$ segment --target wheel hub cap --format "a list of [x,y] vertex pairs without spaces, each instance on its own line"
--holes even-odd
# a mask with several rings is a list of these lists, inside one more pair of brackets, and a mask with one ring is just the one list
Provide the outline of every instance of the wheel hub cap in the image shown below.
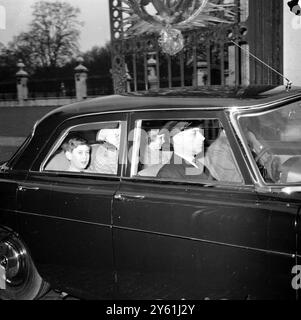
[[18,249],[13,246],[9,241],[5,241],[0,243],[0,289],[5,289],[6,285],[6,283],[12,283],[13,279],[13,278],[17,276],[20,268],[21,254]]

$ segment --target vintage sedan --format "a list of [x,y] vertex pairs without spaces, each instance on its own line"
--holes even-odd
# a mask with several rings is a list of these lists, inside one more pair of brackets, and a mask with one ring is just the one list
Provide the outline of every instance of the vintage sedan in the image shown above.
[[[50,287],[83,299],[297,299],[300,292],[301,238],[300,219],[301,195],[301,90],[294,88],[289,92],[281,87],[262,91],[252,88],[223,92],[116,95],[89,100],[62,107],[52,111],[35,124],[31,134],[12,158],[0,166],[0,299],[39,299]],[[190,129],[190,141],[185,135]]]

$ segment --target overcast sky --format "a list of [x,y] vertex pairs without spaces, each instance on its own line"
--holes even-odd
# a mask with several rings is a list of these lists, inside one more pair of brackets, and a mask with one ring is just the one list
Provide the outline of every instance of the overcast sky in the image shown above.
[[[81,29],[80,50],[85,51],[91,49],[94,45],[101,46],[110,40],[109,6],[109,0],[65,0],[61,2],[67,2],[76,7],[80,8],[81,12],[80,17],[79,15],[80,20],[84,22],[84,27]],[[5,46],[12,39],[14,35],[18,35],[21,31],[26,31],[31,20],[32,6],[37,0],[0,0],[0,6],[4,7],[6,12],[6,20],[5,29],[1,28],[1,20],[0,23],[0,40]],[[55,2],[57,0],[47,0]]]

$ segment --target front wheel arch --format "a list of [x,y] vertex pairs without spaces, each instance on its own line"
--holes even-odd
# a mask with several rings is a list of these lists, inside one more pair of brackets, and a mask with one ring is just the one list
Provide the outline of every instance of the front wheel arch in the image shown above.
[[0,299],[5,300],[32,300],[40,298],[43,295],[49,290],[49,285],[42,279],[37,270],[26,246],[14,232],[7,229],[0,228],[0,261],[2,268],[2,277],[5,269],[5,289],[0,290]]

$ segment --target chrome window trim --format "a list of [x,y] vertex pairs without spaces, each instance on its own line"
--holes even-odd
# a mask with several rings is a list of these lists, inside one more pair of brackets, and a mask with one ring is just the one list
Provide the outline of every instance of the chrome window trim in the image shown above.
[[[252,155],[245,137],[242,132],[243,131],[240,125],[239,121],[240,117],[248,115],[257,116],[267,113],[274,109],[278,109],[284,106],[277,103],[273,103],[265,106],[259,109],[253,110],[249,108],[247,109],[240,109],[239,107],[235,107],[229,110],[228,111],[230,119],[231,124],[232,124],[241,143],[247,156],[247,158],[253,172],[250,171],[250,174],[259,192],[280,192],[284,187],[289,185],[266,183],[261,174],[253,156]],[[292,103],[291,99],[286,99],[288,104],[290,102]],[[301,95],[295,95],[297,96],[301,98]],[[246,167],[250,170],[249,166]],[[286,101],[281,101],[284,103]]]
[[[75,128],[80,126],[91,125],[96,125],[110,123],[118,123],[120,127],[121,132],[122,130],[122,126],[127,126],[127,121],[117,120],[113,120],[115,121],[92,122],[88,123],[83,123],[72,126],[62,131],[59,139],[54,144],[50,150],[47,154],[44,160],[42,161],[38,172],[44,172],[51,173],[51,172],[55,173],[59,172],[60,173],[64,173],[68,174],[68,171],[63,171],[45,170],[44,168],[46,164],[50,159],[50,158],[59,147],[62,143],[70,131],[71,131]],[[111,174],[107,174],[95,173],[92,172],[88,174],[91,175],[96,175],[98,176],[103,175],[107,177],[111,176],[114,177],[118,177],[118,173],[115,175]],[[120,135],[120,143],[122,143],[122,135]],[[82,176],[85,174],[83,173],[80,175]]]
[[141,121],[140,119],[135,121],[135,124],[133,136],[133,147],[130,164],[130,177],[132,177],[135,170],[136,171],[137,170],[139,162],[139,154],[141,139],[141,135],[142,119]]
[[253,157],[249,148],[246,140],[242,132],[241,126],[239,124],[238,119],[240,115],[242,115],[241,111],[236,110],[238,109],[232,109],[234,110],[230,110],[229,115],[231,123],[242,145],[247,156],[247,159],[251,167],[251,171],[248,163],[247,166],[248,170],[251,177],[255,185],[261,188],[265,187],[266,185],[263,181],[262,177],[256,164],[254,161]]
[[[133,175],[133,169],[138,167],[138,162],[136,163],[137,157],[139,161],[138,152],[139,154],[139,149],[141,134],[140,136],[132,141],[134,141],[132,155],[130,163],[131,168],[130,173],[130,177],[126,177],[122,176],[122,178],[126,178],[131,180],[148,181],[152,181],[160,183],[164,182],[173,183],[191,184],[210,186],[233,187],[237,187],[237,188],[246,186],[244,177],[239,166],[235,155],[231,146],[231,150],[232,158],[234,159],[236,167],[239,172],[240,176],[243,180],[239,183],[234,183],[232,184],[228,182],[222,181],[216,181],[200,180],[200,182],[173,179],[173,180],[163,178],[159,179],[152,179],[156,177],[147,177],[143,176]],[[149,121],[164,120],[169,121],[176,120],[174,116],[173,118],[164,118],[156,119],[144,118],[140,118],[135,120],[135,125],[134,129],[136,135],[136,129],[138,129],[138,124],[140,130],[143,121]],[[218,120],[221,126],[225,131],[222,120],[219,118],[214,118],[210,117],[206,118],[199,118],[185,117],[177,120],[199,120],[199,121],[206,120]],[[132,160],[135,154],[135,168],[133,165],[134,161]],[[139,134],[139,130],[137,130],[137,134]],[[229,141],[228,137],[226,134],[228,141]]]

